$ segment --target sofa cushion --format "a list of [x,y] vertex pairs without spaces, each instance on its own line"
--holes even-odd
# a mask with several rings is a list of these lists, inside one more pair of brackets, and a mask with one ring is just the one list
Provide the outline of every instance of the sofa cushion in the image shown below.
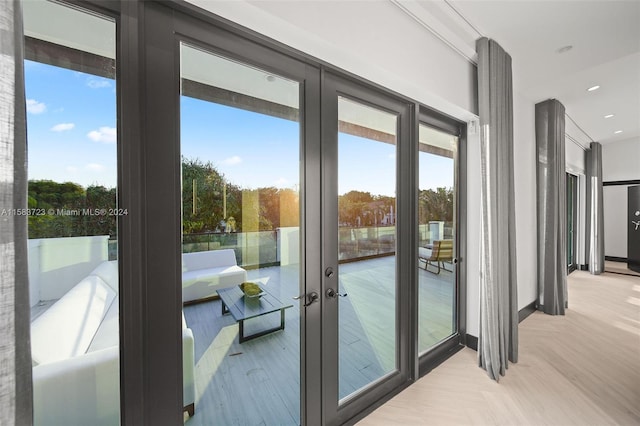
[[60,360],[84,354],[90,345],[102,321],[116,297],[114,290],[99,277],[95,275],[90,275],[81,281],[32,323],[31,332],[32,360],[36,363],[41,364]]
[[98,328],[91,342],[87,352],[91,352],[119,345],[119,298],[117,295],[113,301],[102,322]]
[[235,253],[233,249],[221,249],[223,250],[202,251],[204,252],[187,253],[183,254],[183,272],[203,269],[207,269],[220,267],[237,265]]
[[95,275],[99,277],[107,284],[117,293],[119,292],[119,288],[118,284],[119,280],[118,273],[118,260],[108,261],[103,262],[92,271],[90,275]]
[[247,277],[246,271],[242,268],[234,265],[225,267],[212,268],[183,272],[182,276],[183,298],[184,302],[196,300],[209,297],[216,295],[216,290],[222,288],[228,288],[246,281]]

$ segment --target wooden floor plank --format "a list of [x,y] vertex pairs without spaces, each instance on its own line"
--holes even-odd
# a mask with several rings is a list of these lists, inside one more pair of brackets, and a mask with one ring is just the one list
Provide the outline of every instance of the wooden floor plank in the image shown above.
[[360,422],[362,426],[415,425],[608,425],[640,425],[640,303],[640,278],[606,273],[596,276],[583,271],[576,271],[569,276],[569,309],[565,316],[551,316],[536,312],[520,324],[519,362],[511,365],[499,384],[489,379],[485,372],[477,366],[477,353],[468,348],[459,352]]

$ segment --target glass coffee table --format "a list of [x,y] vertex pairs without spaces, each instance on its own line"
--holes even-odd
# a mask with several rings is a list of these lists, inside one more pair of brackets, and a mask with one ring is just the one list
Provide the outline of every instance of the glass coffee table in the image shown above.
[[[239,325],[239,343],[241,343],[285,328],[285,309],[293,307],[292,303],[287,306],[263,288],[263,293],[261,297],[257,298],[251,298],[245,297],[243,291],[237,286],[218,290],[217,291],[222,303],[222,315],[230,313]],[[245,336],[244,331],[244,321],[248,319],[254,318],[272,313],[280,311],[280,326],[261,331]]]

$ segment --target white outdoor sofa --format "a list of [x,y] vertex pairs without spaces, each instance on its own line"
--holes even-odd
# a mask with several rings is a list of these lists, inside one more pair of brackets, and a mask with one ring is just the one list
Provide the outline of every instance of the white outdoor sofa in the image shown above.
[[[102,263],[33,322],[31,329],[31,342],[33,363],[34,409],[34,425],[119,425],[120,388],[119,369],[118,269],[116,261]],[[183,315],[182,322],[183,352],[184,402],[185,411],[193,415],[195,399],[194,362],[194,341],[192,331],[187,326]]]
[[238,266],[234,250],[230,249],[224,249],[220,250],[215,250],[183,254],[182,269],[183,302],[190,302],[210,299],[217,296],[217,289],[229,288],[247,281],[247,271]]

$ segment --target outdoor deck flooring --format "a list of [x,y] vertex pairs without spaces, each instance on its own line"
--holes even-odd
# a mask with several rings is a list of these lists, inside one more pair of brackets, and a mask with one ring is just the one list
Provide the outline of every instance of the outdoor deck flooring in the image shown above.
[[[259,283],[281,302],[294,304],[286,312],[285,330],[272,333],[242,344],[238,344],[238,325],[230,315],[221,315],[221,301],[217,300],[186,306],[184,312],[188,327],[193,330],[195,342],[196,409],[194,416],[186,420],[187,425],[299,425],[300,399],[300,323],[300,304],[291,299],[299,294],[299,270],[297,265],[248,270],[248,280]],[[396,365],[395,330],[395,256],[386,257],[343,264],[339,266],[340,292],[348,295],[339,299],[339,397],[343,398],[394,370]],[[421,352],[452,334],[452,306],[454,299],[453,273],[444,271],[438,275],[419,269],[419,343]],[[279,325],[281,315],[277,312],[245,321],[245,334]],[[43,301],[32,308],[32,321],[56,301]]]
[[[300,305],[295,301],[293,308],[287,309],[285,329],[241,344],[238,343],[238,326],[231,316],[221,314],[221,302],[217,300],[184,307],[187,326],[193,330],[195,342],[196,409],[193,417],[187,420],[187,425],[299,425],[300,399],[299,319]],[[341,399],[395,369],[395,290],[394,281],[395,257],[384,258],[340,264],[340,291],[349,295],[340,299],[339,314],[340,325],[339,340],[339,392]],[[437,275],[419,269],[420,299],[420,348],[424,349],[451,334],[453,294],[453,273],[445,272]],[[296,265],[248,270],[249,280],[259,282],[274,296],[285,303],[299,294],[299,271]],[[279,312],[245,322],[245,333],[279,324]]]

